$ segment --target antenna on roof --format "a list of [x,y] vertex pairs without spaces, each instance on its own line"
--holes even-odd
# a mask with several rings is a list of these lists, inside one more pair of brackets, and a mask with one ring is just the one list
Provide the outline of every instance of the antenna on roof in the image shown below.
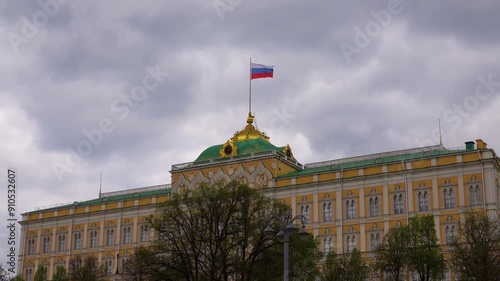
[[440,145],[443,145],[442,139],[441,126],[440,119],[438,119],[439,131]]
[[99,198],[101,198],[102,194],[102,173],[101,171],[100,179],[100,183],[99,194]]

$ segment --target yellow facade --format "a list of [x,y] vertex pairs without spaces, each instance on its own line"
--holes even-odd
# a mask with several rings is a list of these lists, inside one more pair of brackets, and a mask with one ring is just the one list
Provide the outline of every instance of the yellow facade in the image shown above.
[[291,206],[294,215],[301,214],[307,217],[307,229],[319,239],[321,250],[334,250],[338,253],[344,253],[356,248],[363,252],[368,262],[372,262],[374,248],[391,228],[407,224],[410,217],[427,214],[434,214],[438,237],[446,252],[447,235],[456,230],[464,210],[485,210],[490,214],[498,215],[500,197],[500,161],[493,150],[486,148],[486,143],[478,141],[478,148],[471,150],[446,150],[442,145],[405,151],[399,151],[300,165],[291,154],[286,155],[279,151],[265,151],[247,156],[227,155],[213,162],[186,163],[172,166],[172,184],[104,194],[98,199],[50,209],[31,212],[23,215],[20,257],[20,270],[28,281],[27,269],[34,269],[41,264],[47,266],[51,277],[57,265],[68,266],[69,260],[77,254],[94,255],[103,263],[111,262],[109,280],[120,280],[121,264],[138,245],[149,245],[156,235],[147,227],[147,217],[156,213],[157,204],[167,201],[170,193],[183,188],[194,188],[204,182],[240,180],[259,190],[265,195]]

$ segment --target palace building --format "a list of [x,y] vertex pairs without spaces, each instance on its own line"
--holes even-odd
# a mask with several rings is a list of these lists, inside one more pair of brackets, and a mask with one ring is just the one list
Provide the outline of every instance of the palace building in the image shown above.
[[[469,210],[485,210],[491,215],[499,215],[500,187],[500,158],[481,139],[466,142],[464,148],[448,149],[439,145],[387,152],[307,164],[303,165],[297,161],[289,145],[279,147],[272,144],[267,136],[253,126],[254,117],[249,114],[246,127],[238,132],[224,143],[207,148],[193,162],[173,165],[171,171],[171,184],[167,184],[106,193],[93,200],[27,212],[22,215],[19,260],[19,271],[27,281],[32,281],[38,265],[47,266],[49,279],[60,264],[68,268],[70,259],[76,255],[95,255],[107,268],[110,280],[119,280],[124,260],[133,253],[135,247],[149,244],[154,237],[145,220],[147,216],[156,212],[157,204],[168,200],[170,194],[184,188],[194,188],[204,182],[240,180],[259,190],[265,195],[290,205],[294,215],[301,214],[307,218],[306,228],[319,239],[323,253],[334,250],[338,253],[346,253],[358,248],[369,262],[373,256],[372,252],[390,228],[407,223],[409,217],[433,213],[439,240],[446,254],[447,239],[457,231],[461,214]],[[447,271],[447,279],[453,281],[453,273]]]

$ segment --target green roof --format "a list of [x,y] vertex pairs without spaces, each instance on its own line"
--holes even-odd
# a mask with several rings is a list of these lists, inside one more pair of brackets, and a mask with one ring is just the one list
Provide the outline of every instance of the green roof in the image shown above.
[[164,188],[160,189],[150,190],[134,192],[131,190],[127,191],[127,190],[115,192],[110,192],[110,194],[115,194],[117,195],[112,195],[95,199],[88,200],[79,202],[78,200],[71,204],[67,204],[55,207],[37,210],[34,212],[44,211],[48,211],[66,209],[73,206],[78,207],[87,206],[106,203],[114,202],[118,202],[123,200],[132,199],[137,199],[146,197],[150,197],[169,194],[171,193],[171,188]]
[[436,156],[450,154],[456,154],[461,152],[465,152],[465,150],[448,150],[442,149],[431,150],[419,152],[415,152],[404,154],[383,156],[383,152],[379,157],[366,157],[366,159],[351,161],[342,161],[342,159],[338,160],[338,163],[321,165],[311,167],[306,164],[304,169],[299,171],[280,176],[277,178],[283,178],[314,174],[331,171],[338,171],[348,169],[372,166],[419,159],[432,158]]
[[[237,148],[237,155],[241,155],[248,154],[265,151],[276,150],[282,152],[285,147],[277,147],[269,142],[260,138],[248,140],[243,141],[235,142],[233,143]],[[208,148],[204,150],[194,162],[194,164],[198,164],[196,163],[212,159],[220,158],[220,150],[224,144],[218,144],[220,145],[215,145]]]

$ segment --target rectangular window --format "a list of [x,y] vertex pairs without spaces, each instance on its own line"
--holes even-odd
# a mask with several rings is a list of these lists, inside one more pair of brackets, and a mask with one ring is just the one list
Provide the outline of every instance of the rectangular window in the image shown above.
[[323,205],[323,221],[326,222],[333,221],[333,202],[324,202]]
[[369,199],[369,204],[370,216],[372,217],[380,215],[379,212],[380,208],[379,207],[379,201],[378,197],[373,197]]
[[450,189],[444,189],[443,192],[444,202],[444,206],[446,209],[455,207],[455,194],[453,188],[448,188]]
[[347,236],[347,253],[351,253],[356,247],[357,249],[357,240],[355,235],[351,235],[353,236]]
[[404,212],[404,199],[403,194],[398,194],[393,196],[393,201],[394,213],[397,214],[403,214]]
[[34,254],[35,239],[31,238],[33,239],[28,239],[28,253],[26,254],[30,255]]
[[373,250],[374,252],[381,243],[381,237],[380,233],[373,233],[370,236],[370,240],[371,248],[372,252]]
[[107,230],[106,245],[108,246],[110,246],[114,245],[114,229],[109,229]]
[[59,239],[58,248],[59,251],[64,251],[65,249],[65,235],[63,234],[61,235],[59,235]]
[[348,219],[352,219],[356,218],[356,209],[355,200],[347,200],[346,203],[346,218]]
[[148,229],[147,225],[141,225],[141,242],[147,242],[148,240]]
[[419,207],[419,211],[428,211],[429,209],[429,196],[427,191],[422,191],[424,192],[418,192],[418,199]]
[[481,190],[478,184],[474,185],[470,185],[469,188],[469,201],[470,205],[479,205],[482,203],[481,200]]
[[310,223],[311,222],[310,217],[310,209],[309,205],[302,205],[301,208],[301,215],[305,217],[305,219],[306,223]]
[[50,237],[44,237],[43,240],[43,253],[47,253],[50,252]]
[[95,230],[90,232],[90,247],[93,248],[97,247],[98,235],[98,234],[97,230]]
[[81,233],[75,233],[74,238],[74,249],[81,249]]
[[333,249],[333,238],[331,237],[325,237],[323,240],[323,253],[326,255],[332,251]]
[[123,243],[126,244],[130,243],[131,241],[131,228],[129,226],[125,226],[127,227],[124,227],[123,231],[124,231]]
[[105,271],[107,275],[108,273],[108,275],[112,274],[112,269],[113,263],[112,265],[112,260],[106,260],[105,263]]

